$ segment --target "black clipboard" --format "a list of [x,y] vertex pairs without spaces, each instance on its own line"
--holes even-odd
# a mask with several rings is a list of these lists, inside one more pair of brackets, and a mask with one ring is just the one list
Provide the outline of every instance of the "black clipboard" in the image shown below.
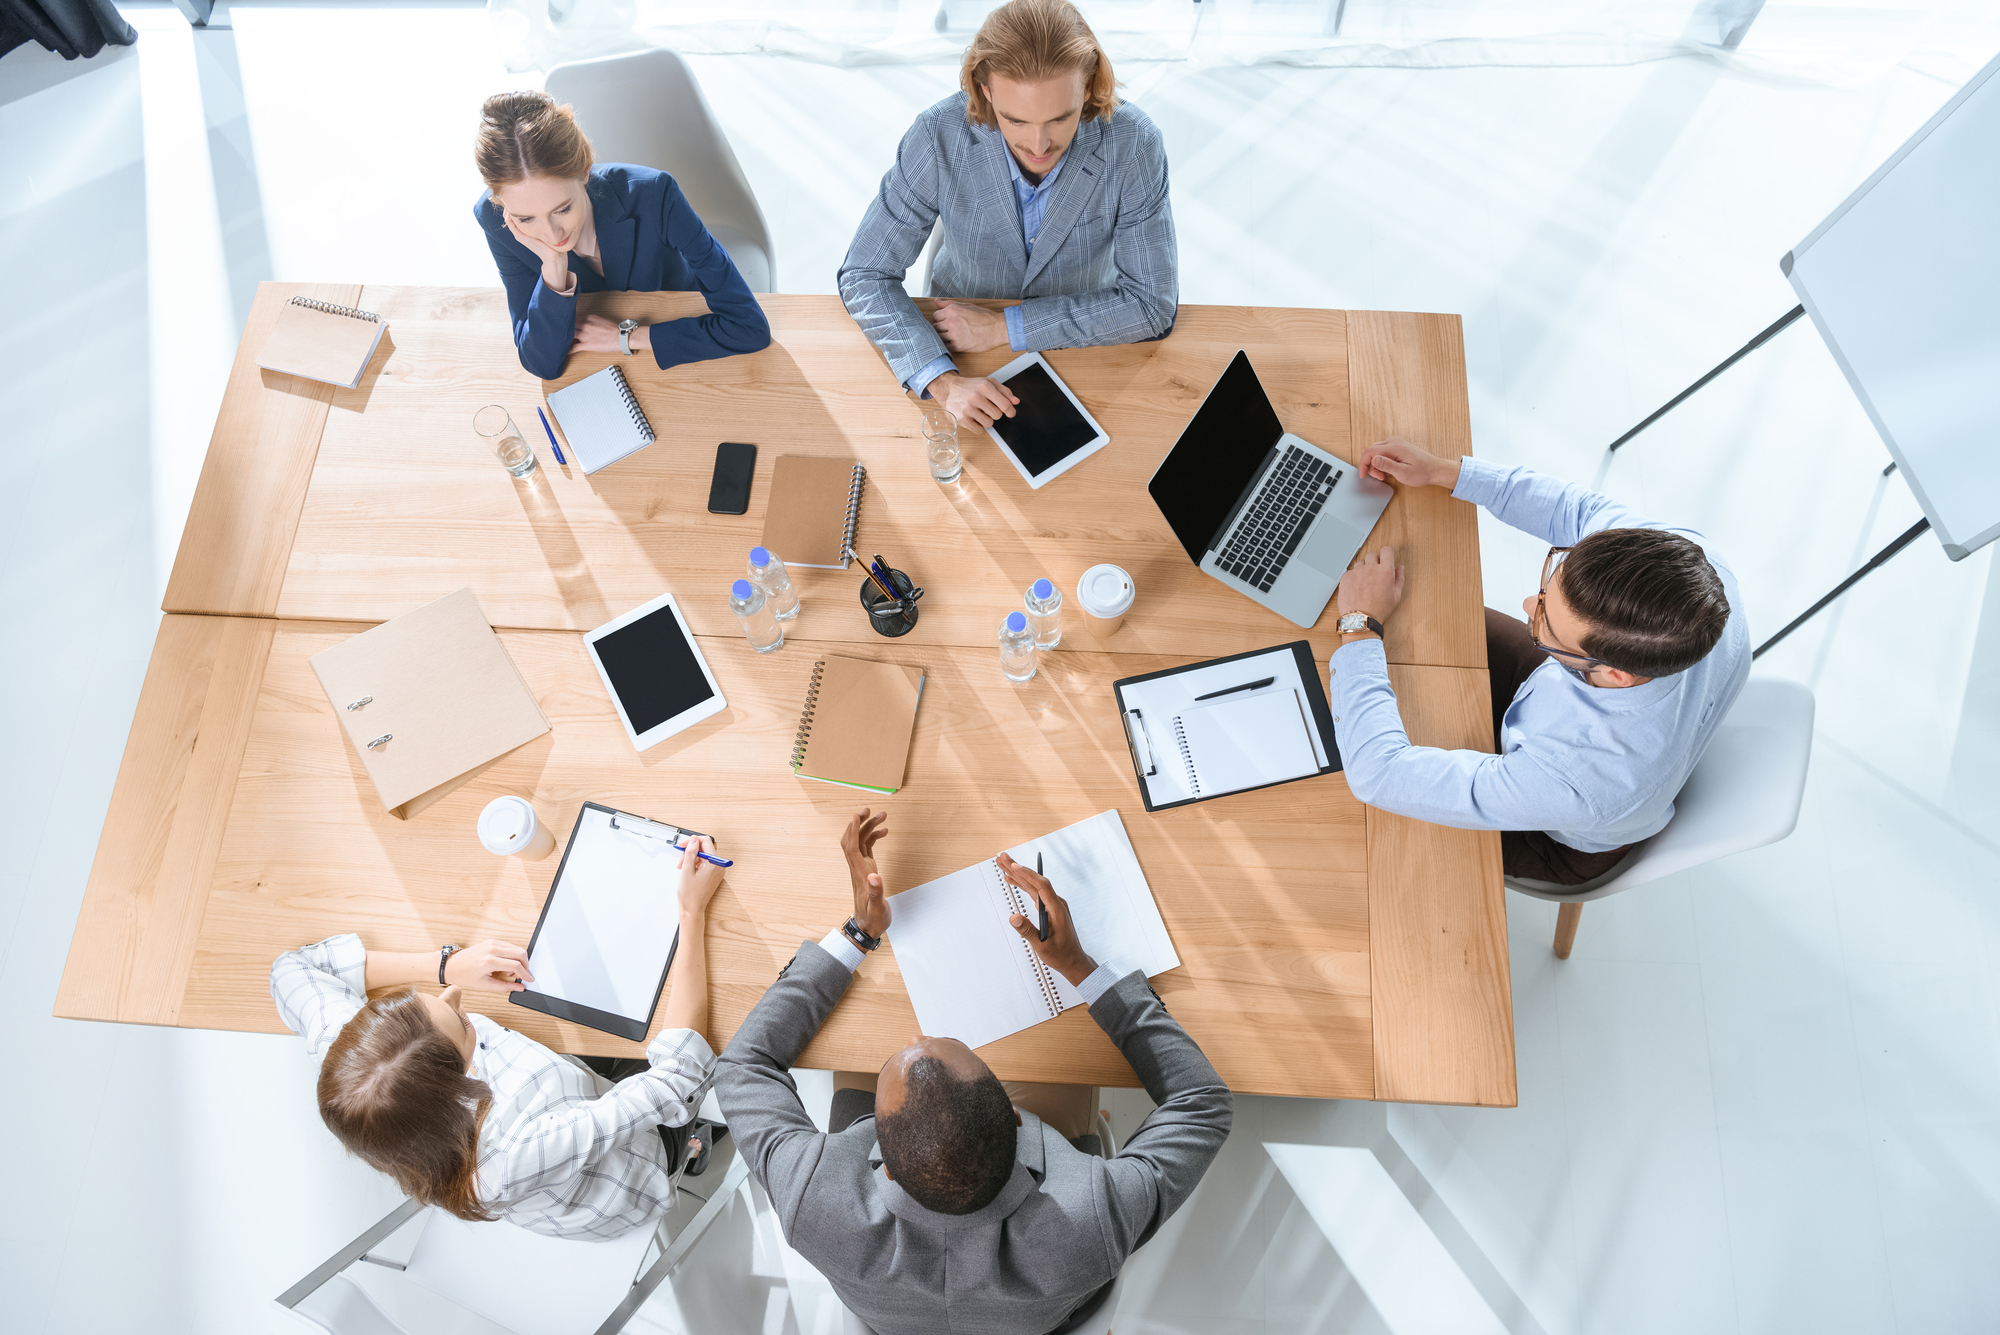
[[1158,672],[1118,680],[1112,684],[1144,809],[1150,813],[1223,797],[1234,796],[1279,784],[1272,784],[1195,797],[1154,805],[1145,778],[1158,771],[1159,755],[1152,755],[1151,769],[1142,758],[1140,735],[1134,732],[1135,719],[1142,730],[1145,725],[1143,711],[1128,708],[1124,691],[1129,686],[1233,661],[1267,655],[1276,650],[1289,648],[1294,656],[1307,706],[1330,761],[1313,773],[1278,783],[1296,782],[1339,771],[1344,767],[1336,741],[1331,711],[1310,642],[1301,640],[1285,644],[1269,646],[1230,656],[1191,663]]
[[[644,1043],[678,949],[680,931],[676,928],[645,1020],[637,1021],[575,1002],[526,989],[507,994],[510,1003],[636,1042]],[[677,839],[701,833],[587,801],[581,805],[549,891],[545,898],[527,952],[531,957],[556,893],[561,885],[572,847],[584,826],[583,813],[592,810],[606,813],[615,825],[620,817],[675,832]]]

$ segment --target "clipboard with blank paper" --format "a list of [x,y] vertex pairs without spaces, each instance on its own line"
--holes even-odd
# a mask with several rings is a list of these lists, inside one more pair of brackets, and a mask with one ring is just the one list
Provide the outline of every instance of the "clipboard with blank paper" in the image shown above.
[[510,1002],[636,1042],[644,1042],[678,944],[677,879],[681,840],[694,833],[586,801],[573,829],[528,948],[528,967],[535,981],[524,990],[508,994]]
[[[1117,681],[1113,685],[1145,808],[1149,812],[1338,771],[1342,768],[1329,707],[1309,642],[1297,642]],[[1269,678],[1269,682],[1244,691],[1230,689]]]

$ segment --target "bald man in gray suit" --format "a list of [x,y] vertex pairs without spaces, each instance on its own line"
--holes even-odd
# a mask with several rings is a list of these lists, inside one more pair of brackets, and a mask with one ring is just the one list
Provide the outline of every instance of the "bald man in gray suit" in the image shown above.
[[842,842],[854,891],[855,915],[818,944],[805,941],[719,1058],[715,1087],[728,1126],[777,1213],[789,1244],[823,1273],[846,1307],[880,1335],[1041,1335],[1072,1329],[1095,1313],[1129,1254],[1149,1239],[1190,1195],[1230,1133],[1233,1100],[1214,1069],[1137,970],[1119,979],[1084,952],[1064,902],[1040,875],[998,855],[1006,879],[1049,910],[1050,940],[1040,942],[1037,925],[1016,914],[1013,927],[1048,966],[1070,980],[1158,1105],[1117,1156],[1108,1160],[1079,1147],[1032,1112],[1020,1110],[978,1055],[953,1039],[927,1036],[901,1050],[882,1068],[869,1108],[837,1096],[832,1134],[821,1134],[800,1103],[789,1069],[843,995],[866,955],[889,926],[889,910],[873,851],[885,818],[863,811],[852,820]]

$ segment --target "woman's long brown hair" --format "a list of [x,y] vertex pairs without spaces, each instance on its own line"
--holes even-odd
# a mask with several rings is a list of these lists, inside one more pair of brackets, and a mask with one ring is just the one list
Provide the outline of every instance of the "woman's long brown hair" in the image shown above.
[[413,1199],[471,1221],[493,1220],[475,1194],[479,1127],[493,1099],[489,1085],[466,1074],[464,1060],[456,1045],[436,1028],[417,993],[408,989],[371,1000],[345,1025],[326,1052],[317,1088],[322,1120],[347,1150],[389,1176]]

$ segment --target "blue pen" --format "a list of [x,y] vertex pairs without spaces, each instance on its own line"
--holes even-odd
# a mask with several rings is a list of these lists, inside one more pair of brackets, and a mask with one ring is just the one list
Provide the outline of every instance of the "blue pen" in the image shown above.
[[[704,852],[697,851],[697,857],[719,867],[726,868],[734,866],[733,860],[720,858]],[[677,843],[675,847],[686,851],[686,845]]]
[[557,461],[559,465],[567,466],[567,460],[565,459],[548,420],[538,405],[537,414],[549,439]]

